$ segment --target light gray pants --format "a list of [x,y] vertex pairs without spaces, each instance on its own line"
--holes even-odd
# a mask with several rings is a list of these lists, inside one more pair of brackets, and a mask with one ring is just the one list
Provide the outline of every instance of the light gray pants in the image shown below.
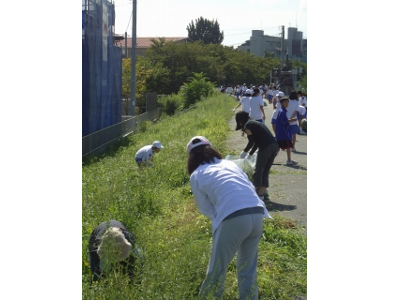
[[222,299],[227,268],[237,252],[237,263],[236,267],[239,290],[239,299],[258,299],[257,273],[258,247],[262,232],[263,226],[263,214],[247,214],[223,221],[218,227],[213,235],[213,242],[212,251],[205,280],[200,288],[199,299],[208,298],[211,294],[215,298]]

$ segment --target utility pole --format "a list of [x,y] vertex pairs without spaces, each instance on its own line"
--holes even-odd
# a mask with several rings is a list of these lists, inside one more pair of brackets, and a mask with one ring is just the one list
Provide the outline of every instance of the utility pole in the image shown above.
[[132,15],[132,34],[131,61],[131,74],[130,95],[130,114],[131,116],[135,116],[136,103],[135,95],[136,89],[136,22],[136,7],[137,1],[133,0]]
[[125,52],[125,58],[128,58],[127,45],[127,32],[125,32],[124,41],[125,39],[125,49],[124,54]]
[[284,24],[282,27],[282,40],[281,44],[282,42],[281,49],[282,49],[281,52],[281,68],[283,68],[284,62],[284,49],[285,49],[284,45],[285,29]]

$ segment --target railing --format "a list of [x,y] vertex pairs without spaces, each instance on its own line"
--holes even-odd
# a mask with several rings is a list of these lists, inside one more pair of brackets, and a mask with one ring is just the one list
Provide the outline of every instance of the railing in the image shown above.
[[84,157],[91,153],[104,151],[108,145],[119,139],[128,135],[136,130],[138,126],[141,122],[154,120],[160,118],[161,114],[161,108],[157,108],[156,110],[153,110],[134,117],[131,117],[119,123],[102,129],[83,137],[82,140],[82,157]]

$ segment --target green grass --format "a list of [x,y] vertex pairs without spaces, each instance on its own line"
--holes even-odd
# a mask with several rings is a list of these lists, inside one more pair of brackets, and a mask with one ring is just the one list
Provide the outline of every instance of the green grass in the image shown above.
[[[210,254],[211,238],[211,222],[198,212],[190,191],[189,176],[186,170],[187,153],[186,145],[192,136],[205,135],[224,156],[229,155],[226,143],[230,131],[228,122],[233,116],[232,109],[237,103],[233,98],[223,95],[219,95],[199,103],[196,108],[185,113],[143,126],[142,130],[122,140],[116,144],[105,154],[84,159],[82,172],[82,299],[197,299],[199,288],[204,279]],[[258,282],[260,299],[291,299],[296,296],[306,294],[307,261],[306,236],[291,221],[278,218],[264,221],[264,231],[259,248]],[[124,223],[135,236],[144,253],[145,261],[141,284],[136,283],[129,285],[126,276],[117,273],[112,274],[105,280],[91,286],[87,249],[89,236],[93,229],[102,221],[116,219]],[[138,169],[134,157],[137,150],[144,145],[150,144],[155,140],[160,140],[165,148],[155,155],[153,168]],[[228,271],[224,295],[224,299],[237,299],[237,281],[233,261]]]

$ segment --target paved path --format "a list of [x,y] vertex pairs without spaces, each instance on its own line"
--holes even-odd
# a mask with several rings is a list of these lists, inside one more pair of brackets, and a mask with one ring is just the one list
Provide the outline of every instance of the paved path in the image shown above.
[[[286,152],[281,151],[277,156],[271,169],[270,180],[270,186],[268,189],[271,201],[267,202],[267,208],[272,216],[276,214],[294,220],[299,225],[306,228],[307,222],[307,135],[297,135],[297,141],[295,146],[298,152],[292,154],[292,158],[300,163],[296,166],[286,166]],[[246,135],[242,137],[240,131],[235,131],[236,124],[235,120],[235,116],[228,122],[232,131],[230,137],[227,142],[227,145],[230,150],[242,151],[247,144],[247,139]],[[266,116],[265,123],[272,133],[272,128],[270,122],[273,110],[272,105],[268,104],[264,109]]]

